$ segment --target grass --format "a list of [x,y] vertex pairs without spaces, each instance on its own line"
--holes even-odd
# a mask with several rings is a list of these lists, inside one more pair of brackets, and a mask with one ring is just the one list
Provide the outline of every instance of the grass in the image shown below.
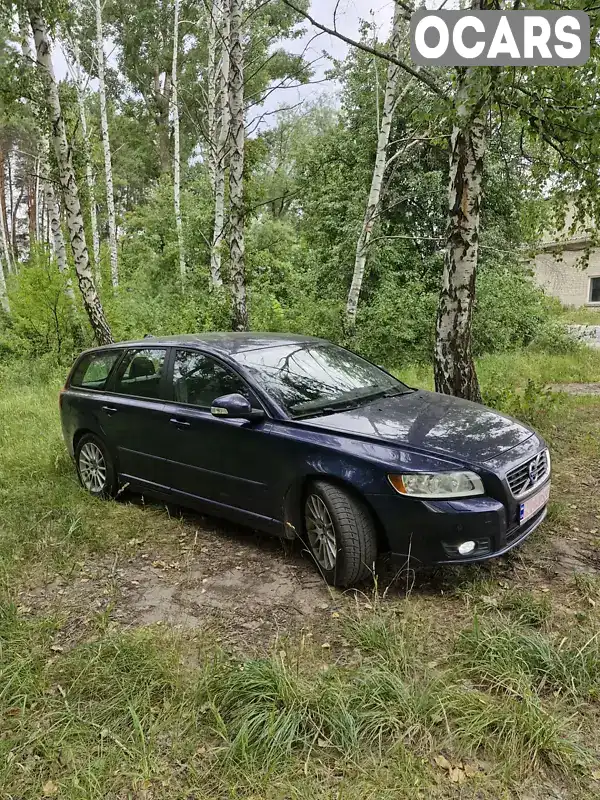
[[[487,355],[477,359],[477,369],[483,394],[509,387],[523,390],[529,381],[542,386],[553,384],[580,382],[589,383],[600,382],[600,350],[582,346],[568,353],[548,353],[531,350]],[[427,365],[408,365],[395,370],[398,377],[409,385],[427,389],[433,389],[433,369]]]
[[[596,573],[551,579],[535,553],[546,556],[543,533],[508,563],[451,572],[373,595],[334,596],[335,614],[305,619],[304,632],[286,631],[258,654],[250,638],[234,653],[218,642],[218,630],[181,631],[168,626],[125,626],[114,613],[124,601],[116,592],[101,612],[91,605],[72,609],[67,597],[86,569],[105,557],[126,564],[139,540],[159,547],[181,535],[183,523],[158,508],[95,501],[80,490],[60,436],[57,409],[58,376],[13,386],[16,376],[5,373],[0,399],[0,797],[137,800],[229,798],[233,800],[445,798],[596,797],[599,751],[597,703],[600,686],[600,591]],[[597,526],[600,512],[577,477],[596,474],[600,411],[599,398],[569,398],[540,418],[553,446],[557,488],[549,526],[558,539]],[[28,589],[52,584],[59,577],[66,601],[51,610],[25,606]],[[524,371],[537,369],[537,356],[518,356]],[[575,374],[582,364],[573,363],[563,373]],[[481,375],[493,374],[490,360]],[[508,362],[495,358],[495,370]]]
[[590,326],[600,325],[600,308],[565,308],[561,314],[561,321],[569,324],[592,325]]

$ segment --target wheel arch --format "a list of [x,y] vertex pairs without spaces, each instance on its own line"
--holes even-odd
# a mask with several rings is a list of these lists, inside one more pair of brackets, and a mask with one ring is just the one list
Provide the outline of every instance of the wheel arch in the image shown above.
[[88,428],[79,428],[75,433],[73,437],[73,452],[75,456],[77,449],[79,443],[84,436],[89,435],[97,436],[97,434],[92,430]]
[[380,518],[366,496],[351,483],[335,475],[318,473],[310,473],[298,478],[288,489],[284,503],[284,536],[288,539],[301,538],[304,532],[303,509],[304,501],[311,483],[318,482],[329,483],[345,491],[359,501],[367,508],[375,526],[378,548],[380,552],[386,552],[389,548],[389,544],[385,530]]

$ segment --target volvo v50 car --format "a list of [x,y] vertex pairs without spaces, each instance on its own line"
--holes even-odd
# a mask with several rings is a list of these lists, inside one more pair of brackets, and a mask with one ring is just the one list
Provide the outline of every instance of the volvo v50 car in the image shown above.
[[287,335],[217,333],[167,338],[150,338],[88,350],[76,360],[60,398],[63,433],[83,487],[97,497],[112,497],[124,486],[290,539],[300,536],[326,580],[344,587],[368,577],[379,552],[389,552],[410,565],[477,562],[500,555],[520,544],[545,518],[550,490],[551,457],[543,440],[524,424],[480,405],[444,395],[409,388],[383,370],[347,350],[320,339]]

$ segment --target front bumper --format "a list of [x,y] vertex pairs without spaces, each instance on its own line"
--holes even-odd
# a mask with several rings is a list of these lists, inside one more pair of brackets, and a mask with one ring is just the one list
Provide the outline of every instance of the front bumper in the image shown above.
[[[520,503],[512,498],[504,503],[489,497],[481,497],[450,501],[421,501],[385,495],[370,495],[369,501],[382,524],[393,560],[404,563],[408,560],[424,565],[477,563],[501,556],[518,546],[530,536],[546,517],[547,507],[543,508],[523,524],[519,522]],[[467,556],[459,555],[458,546],[465,541],[475,541],[476,549]]]

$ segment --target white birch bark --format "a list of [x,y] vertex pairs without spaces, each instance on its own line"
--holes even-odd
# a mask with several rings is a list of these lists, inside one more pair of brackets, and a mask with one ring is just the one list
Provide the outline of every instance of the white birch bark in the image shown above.
[[95,0],[96,24],[96,44],[98,71],[101,126],[106,182],[107,206],[111,276],[113,286],[118,287],[119,280],[118,273],[118,258],[116,221],[111,154],[107,113],[105,79],[105,63],[101,6],[101,0]]
[[43,177],[45,204],[48,213],[50,230],[52,238],[52,247],[59,271],[66,276],[66,293],[70,300],[74,302],[75,298],[71,279],[68,275],[68,266],[66,248],[61,222],[60,208],[50,175],[48,156],[49,142],[45,139],[42,146],[43,172]]
[[483,165],[486,147],[484,123],[473,110],[473,105],[468,96],[468,70],[463,77],[457,93],[457,116],[451,140],[449,183],[449,216],[448,237],[438,311],[435,352],[435,382],[437,391],[480,402],[481,396],[472,354],[471,335],[479,240],[480,212],[482,193]]
[[73,167],[72,152],[67,139],[65,122],[62,113],[58,87],[53,68],[48,30],[42,17],[40,0],[28,0],[27,6],[36,48],[37,63],[45,83],[47,107],[51,125],[51,137],[58,165],[60,181],[65,204],[67,222],[77,278],[85,309],[96,337],[100,344],[107,344],[113,341],[111,332],[108,324],[94,284],[86,242],[84,224]]
[[[357,244],[353,277],[347,300],[346,311],[346,326],[351,330],[355,327],[357,311],[365,273],[370,242],[374,226],[378,215],[387,160],[387,152],[396,101],[401,68],[390,62],[388,66],[386,86],[379,130],[376,158],[369,196],[361,230]],[[390,45],[390,52],[399,59],[402,38],[403,9],[396,3]]]
[[218,106],[218,135],[215,129],[216,138],[214,192],[214,219],[210,269],[212,288],[219,288],[223,286],[222,273],[222,249],[225,227],[225,201],[226,169],[229,150],[231,125],[229,103],[230,56],[231,39],[230,34],[231,17],[230,0],[216,0],[213,13],[217,15],[220,46],[220,56],[218,65],[217,86],[215,102]]
[[80,59],[78,43],[73,38],[72,45],[75,61],[76,88],[80,121],[83,137],[86,168],[86,181],[88,189],[90,210],[90,221],[92,238],[94,270],[96,285],[101,287],[100,239],[98,230],[96,200],[96,188],[92,165],[90,141],[85,104],[84,77]]
[[179,0],[174,0],[173,56],[172,60],[171,93],[170,97],[173,128],[174,159],[173,164],[174,207],[178,244],[180,277],[183,286],[186,280],[186,270],[180,190],[181,174],[180,151],[180,132],[178,98],[178,76],[177,72],[178,64],[179,20],[179,10],[180,4]]
[[208,145],[208,159],[210,183],[213,199],[215,192],[216,165],[217,155],[217,82],[218,78],[217,71],[217,35],[219,19],[219,0],[213,0],[208,9],[209,17],[208,45],[207,94]]
[[30,66],[34,66],[34,55],[30,38],[31,35],[29,29],[27,16],[21,9],[18,14],[21,45],[22,54],[25,60]]
[[10,305],[8,295],[7,288],[2,259],[0,259],[0,306],[5,313],[8,314],[10,313]]
[[35,196],[35,208],[36,212],[35,219],[35,235],[36,241],[40,242],[40,236],[39,221],[40,217],[39,213],[40,191],[40,173],[42,169],[42,159],[40,154],[36,158],[34,190]]
[[249,322],[248,317],[245,272],[244,207],[244,188],[243,183],[245,136],[244,92],[244,57],[242,37],[242,22],[243,0],[231,0],[231,23],[229,96],[231,124],[230,182],[230,274],[233,312],[233,324],[235,330],[247,330]]
[[10,249],[8,241],[6,234],[6,225],[5,220],[0,220],[0,226],[2,238],[2,247],[4,260],[6,264],[8,273],[12,273],[13,272],[11,256]]

